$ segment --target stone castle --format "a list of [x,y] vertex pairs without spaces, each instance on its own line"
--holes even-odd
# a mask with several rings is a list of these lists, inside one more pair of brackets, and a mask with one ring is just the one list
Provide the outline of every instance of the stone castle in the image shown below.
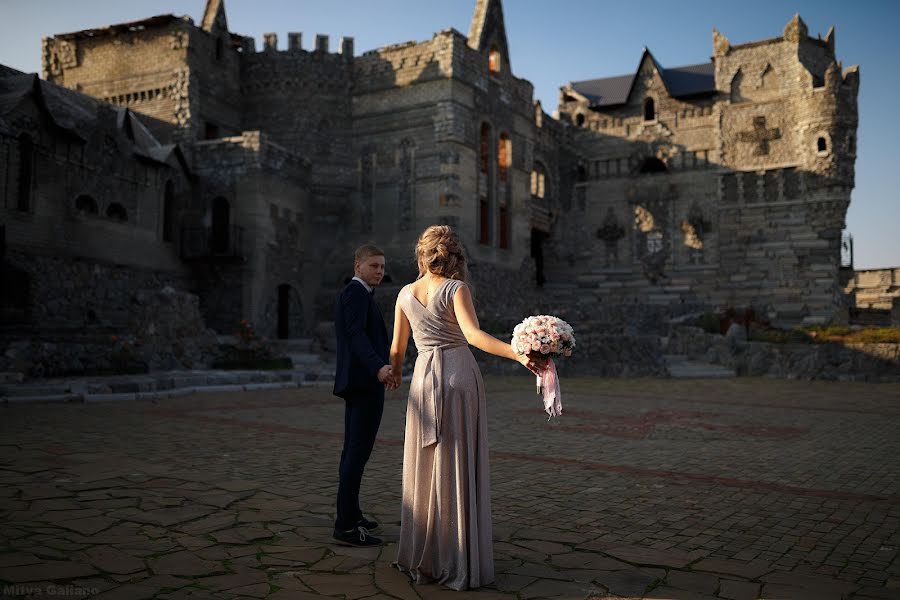
[[330,311],[334,293],[346,279],[354,246],[373,240],[388,251],[390,279],[403,284],[416,276],[411,249],[422,228],[437,222],[457,227],[469,251],[476,287],[487,300],[519,285],[536,299],[578,297],[582,306],[630,304],[718,308],[751,306],[778,324],[827,323],[847,318],[840,276],[842,230],[854,180],[859,72],[836,61],[834,30],[823,39],[812,37],[798,15],[775,38],[736,45],[714,31],[712,59],[707,63],[667,69],[646,49],[632,74],[563,85],[553,118],[533,99],[533,85],[513,74],[500,0],[477,0],[468,35],[447,28],[426,41],[401,43],[356,55],[352,38],[343,38],[333,53],[327,36],[317,35],[310,50],[291,32],[285,49],[271,33],[257,49],[254,39],[230,32],[223,0],[209,0],[200,24],[171,14],[43,39],[43,77],[0,66],[0,151],[4,263],[2,318],[7,326],[54,327],[124,326],[134,292],[168,285],[195,293],[207,325],[227,334],[244,318],[269,337],[305,337]]

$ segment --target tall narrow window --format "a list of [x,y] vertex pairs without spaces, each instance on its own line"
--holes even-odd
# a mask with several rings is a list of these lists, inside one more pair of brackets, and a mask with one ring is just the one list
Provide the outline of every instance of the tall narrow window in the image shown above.
[[542,164],[536,162],[532,173],[531,182],[531,194],[533,198],[542,199],[545,197],[545,189],[546,171]]
[[505,249],[509,248],[509,239],[508,232],[509,228],[508,219],[508,209],[506,205],[501,205],[499,211],[499,246],[501,249]]
[[653,98],[646,98],[644,105],[644,121],[651,121],[656,119],[655,103]]
[[17,202],[17,209],[21,211],[29,211],[31,202],[31,184],[33,173],[33,143],[31,137],[27,134],[23,133],[18,137],[19,161],[19,172]]
[[481,197],[479,204],[479,230],[480,228],[479,241],[480,244],[490,244],[490,222],[489,203],[487,197]]
[[171,180],[166,182],[164,193],[163,208],[163,217],[162,236],[164,242],[172,242],[174,235],[174,226],[175,202],[174,185]]
[[502,133],[500,136],[498,146],[498,156],[499,180],[504,183],[508,181],[508,172],[511,165],[511,142],[507,133]]
[[480,135],[480,168],[481,172],[487,174],[489,173],[490,158],[490,145],[491,129],[489,123],[482,123]]
[[493,46],[489,53],[489,72],[492,74],[497,74],[500,72],[502,64],[502,59],[501,54],[497,47]]

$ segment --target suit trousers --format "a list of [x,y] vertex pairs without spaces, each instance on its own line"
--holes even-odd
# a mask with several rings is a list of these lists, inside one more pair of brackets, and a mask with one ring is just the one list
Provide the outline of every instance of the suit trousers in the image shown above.
[[363,515],[359,503],[360,486],[366,464],[371,454],[383,414],[384,402],[384,388],[380,386],[378,390],[366,394],[348,395],[345,399],[345,421],[344,442],[339,469],[339,484],[337,498],[337,515],[335,523],[335,529],[346,530],[354,528]]

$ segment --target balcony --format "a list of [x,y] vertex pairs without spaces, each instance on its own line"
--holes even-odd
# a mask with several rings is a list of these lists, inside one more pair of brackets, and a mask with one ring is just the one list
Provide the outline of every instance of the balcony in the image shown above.
[[243,228],[236,226],[229,226],[224,228],[200,227],[187,227],[181,229],[181,257],[183,261],[240,262],[244,259],[242,248],[243,236]]

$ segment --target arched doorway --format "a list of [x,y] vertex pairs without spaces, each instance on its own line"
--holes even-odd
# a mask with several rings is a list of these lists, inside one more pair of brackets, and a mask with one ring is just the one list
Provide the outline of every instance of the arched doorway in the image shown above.
[[218,197],[213,200],[212,215],[211,248],[213,253],[218,254],[223,254],[227,252],[229,248],[230,214],[230,204],[224,197]]
[[291,286],[287,284],[278,285],[277,331],[277,335],[278,339],[288,339],[290,336],[290,298]]

